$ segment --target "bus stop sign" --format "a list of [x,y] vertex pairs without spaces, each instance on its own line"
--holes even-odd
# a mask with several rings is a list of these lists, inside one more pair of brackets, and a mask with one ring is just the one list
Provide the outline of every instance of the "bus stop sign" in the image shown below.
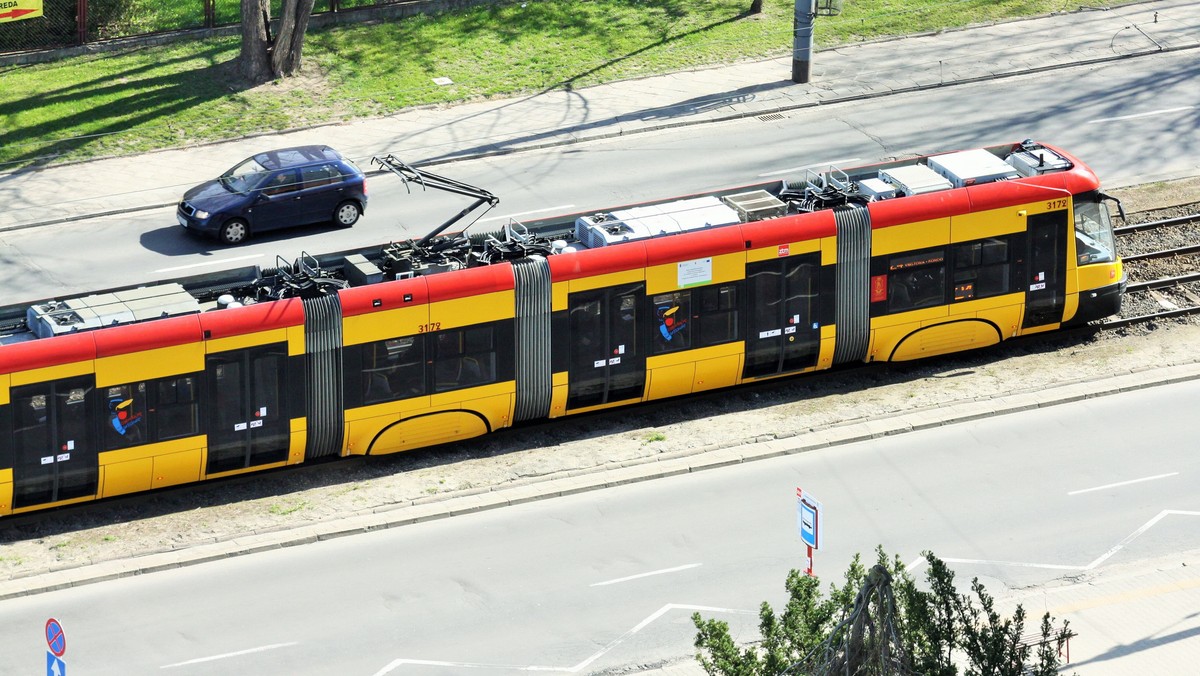
[[801,540],[813,550],[819,550],[820,544],[820,525],[822,513],[822,504],[811,495],[798,486],[796,490],[797,500],[797,518],[798,530]]

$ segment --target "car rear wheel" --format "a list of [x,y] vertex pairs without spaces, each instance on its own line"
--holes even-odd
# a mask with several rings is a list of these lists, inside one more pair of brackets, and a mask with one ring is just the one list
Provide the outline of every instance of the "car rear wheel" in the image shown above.
[[334,211],[334,219],[337,224],[343,227],[349,227],[355,225],[361,214],[361,209],[356,201],[347,200],[340,203]]
[[249,237],[249,229],[248,225],[244,220],[238,219],[231,219],[223,224],[219,231],[218,236],[221,242],[228,245],[235,245],[243,242]]

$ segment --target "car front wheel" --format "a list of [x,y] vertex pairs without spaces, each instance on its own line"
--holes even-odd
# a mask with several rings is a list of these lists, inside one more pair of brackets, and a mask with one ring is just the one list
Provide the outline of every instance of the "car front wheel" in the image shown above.
[[231,219],[223,224],[219,231],[218,236],[221,242],[228,245],[235,245],[243,242],[249,237],[249,230],[248,225],[244,220],[238,219]]
[[340,203],[334,211],[334,219],[337,224],[343,227],[349,227],[354,225],[361,215],[361,211],[357,202],[348,200]]

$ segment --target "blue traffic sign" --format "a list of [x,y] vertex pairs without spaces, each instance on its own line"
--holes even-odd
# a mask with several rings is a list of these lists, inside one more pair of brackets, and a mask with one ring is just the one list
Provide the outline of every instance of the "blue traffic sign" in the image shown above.
[[65,662],[61,659],[50,652],[46,652],[47,659],[46,672],[47,676],[66,676]]
[[48,646],[53,655],[60,658],[64,655],[66,646],[65,638],[65,634],[60,623],[55,618],[51,618],[46,622],[45,629],[45,635]]
[[817,544],[817,536],[816,525],[817,519],[816,510],[809,505],[802,501],[797,501],[797,513],[800,537],[804,543],[810,547],[816,548]]

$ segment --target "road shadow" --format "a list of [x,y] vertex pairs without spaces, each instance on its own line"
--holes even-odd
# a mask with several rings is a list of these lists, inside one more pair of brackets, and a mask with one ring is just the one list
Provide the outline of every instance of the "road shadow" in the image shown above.
[[[169,257],[202,255],[206,256],[223,255],[236,257],[239,251],[249,251],[244,245],[227,245],[202,233],[188,231],[176,223],[144,231],[140,236],[138,242],[144,249]],[[331,223],[325,223],[294,227],[260,233],[253,233],[246,245],[277,243],[313,235],[325,234],[340,229]]]

